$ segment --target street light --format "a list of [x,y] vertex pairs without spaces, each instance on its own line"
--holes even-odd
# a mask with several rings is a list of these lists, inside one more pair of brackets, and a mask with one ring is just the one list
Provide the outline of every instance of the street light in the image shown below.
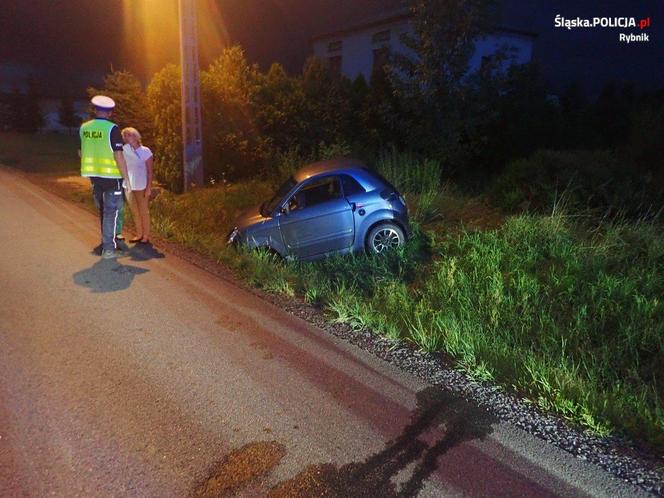
[[183,152],[184,182],[184,190],[188,191],[193,185],[202,186],[204,181],[203,174],[202,147],[202,130],[200,104],[200,90],[197,29],[197,22],[195,4],[197,0],[179,0],[180,50],[182,73],[181,89],[182,111],[182,130]]

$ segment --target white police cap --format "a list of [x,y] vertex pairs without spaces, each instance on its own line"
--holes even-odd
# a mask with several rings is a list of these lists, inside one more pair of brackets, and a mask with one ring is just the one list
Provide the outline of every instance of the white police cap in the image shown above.
[[91,103],[96,107],[105,110],[110,110],[115,107],[115,103],[113,99],[107,96],[101,95],[96,95],[91,99]]

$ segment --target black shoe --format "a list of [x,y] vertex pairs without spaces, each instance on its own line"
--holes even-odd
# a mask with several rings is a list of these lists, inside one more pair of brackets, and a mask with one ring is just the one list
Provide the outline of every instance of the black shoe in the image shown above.
[[99,245],[92,249],[91,253],[95,255],[100,256],[102,255],[103,246],[104,245],[100,244]]
[[104,250],[102,253],[101,257],[104,259],[114,259],[118,257],[118,252],[114,250],[110,249],[112,250]]

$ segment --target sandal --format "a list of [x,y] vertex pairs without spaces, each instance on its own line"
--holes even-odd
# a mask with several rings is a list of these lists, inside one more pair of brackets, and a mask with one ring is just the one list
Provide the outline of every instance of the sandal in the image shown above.
[[128,242],[133,243],[138,243],[142,242],[142,237],[135,237]]

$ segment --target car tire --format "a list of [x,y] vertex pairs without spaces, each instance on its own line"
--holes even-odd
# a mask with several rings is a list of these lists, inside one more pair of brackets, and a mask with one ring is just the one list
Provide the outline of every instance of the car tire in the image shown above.
[[403,230],[397,224],[390,222],[383,222],[372,227],[367,236],[365,247],[367,253],[374,254],[379,254],[397,247],[401,245],[405,242],[405,235]]

